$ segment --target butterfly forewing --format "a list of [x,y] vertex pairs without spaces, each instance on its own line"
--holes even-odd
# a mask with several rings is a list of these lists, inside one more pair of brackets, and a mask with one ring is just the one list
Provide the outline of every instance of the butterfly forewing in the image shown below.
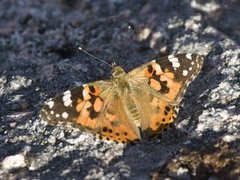
[[151,87],[150,92],[152,88],[157,92],[153,92],[157,96],[162,96],[162,99],[174,103],[179,103],[182,97],[184,92],[189,84],[197,76],[201,69],[203,63],[203,59],[200,55],[194,54],[175,54],[177,55],[172,55],[156,59],[137,68],[129,72],[129,76],[134,80],[135,80],[134,84],[142,84],[145,80],[149,86],[145,85],[146,88]]
[[[99,112],[98,112],[93,109],[94,104],[96,109],[100,106],[103,100],[99,97],[98,96],[99,92],[99,88],[94,88],[94,84],[100,85],[101,86],[101,93],[108,90],[109,84],[107,81],[99,81],[94,83],[73,88],[64,92],[64,93],[60,94],[53,98],[45,102],[41,110],[40,114],[42,118],[50,122],[51,123],[76,123],[80,110],[87,108],[89,113],[89,117],[93,119],[94,117],[99,115]],[[85,115],[87,114],[83,114],[83,116]]]
[[[170,100],[173,100],[179,103],[184,93],[188,86],[194,79],[197,76],[201,69],[203,62],[203,60],[201,56],[196,54],[192,54],[188,53],[189,54],[182,54],[172,55],[162,58],[156,60],[156,63],[160,65],[161,70],[152,75],[154,80],[159,78],[160,79],[161,89],[159,92],[166,95]],[[162,75],[160,74],[163,73]]]

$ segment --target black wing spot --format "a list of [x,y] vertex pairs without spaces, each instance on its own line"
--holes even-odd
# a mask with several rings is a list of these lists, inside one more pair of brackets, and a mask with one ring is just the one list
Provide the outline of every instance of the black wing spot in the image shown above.
[[106,127],[104,127],[102,128],[103,132],[107,132],[108,130],[108,128]]
[[148,72],[151,74],[153,72],[153,68],[152,65],[149,65],[148,68]]
[[94,87],[95,86],[89,86],[89,91],[90,89],[91,93],[95,93],[96,91]]
[[155,125],[158,126],[161,124],[158,122],[156,122]]
[[161,86],[161,89],[159,91],[164,94],[170,93],[169,92],[169,87],[167,85],[167,81],[159,81]]
[[[100,112],[97,112],[95,111],[93,106],[91,106],[88,108],[87,109],[90,113],[90,118],[93,119],[97,118],[99,116]],[[90,98],[91,96],[90,100],[89,100],[92,105],[94,104],[97,98],[97,96],[95,96],[91,94],[90,93]]]
[[166,105],[165,110],[169,112],[171,109],[168,105],[167,107]]
[[166,115],[167,117],[168,113],[167,111],[166,111],[164,111],[164,115]]

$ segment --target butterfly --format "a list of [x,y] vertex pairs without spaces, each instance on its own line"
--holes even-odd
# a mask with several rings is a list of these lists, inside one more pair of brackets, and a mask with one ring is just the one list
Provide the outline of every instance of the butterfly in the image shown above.
[[150,138],[158,135],[168,126],[173,123],[177,116],[179,104],[188,86],[200,72],[203,62],[203,57],[197,54],[186,53],[171,55],[153,60],[126,73],[121,66],[114,65],[112,69],[112,76],[110,80],[102,80],[90,83],[68,90],[52,99],[46,101],[41,110],[40,114],[43,119],[52,123],[69,123],[86,129],[96,135],[101,139],[110,140],[120,143],[139,141],[144,137]]

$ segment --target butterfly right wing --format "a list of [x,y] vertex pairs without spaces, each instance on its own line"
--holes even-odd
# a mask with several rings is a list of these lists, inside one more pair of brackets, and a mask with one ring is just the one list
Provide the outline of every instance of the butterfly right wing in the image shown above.
[[84,128],[89,130],[101,138],[114,141],[123,143],[129,141],[134,141],[140,139],[139,131],[135,124],[131,122],[125,112],[123,102],[121,98],[114,95],[113,90],[111,85],[111,81],[97,81],[97,82],[86,84],[82,86],[69,90],[58,96],[46,102],[41,111],[42,118],[50,122],[55,123],[67,124],[69,123],[73,125],[79,125]]
[[178,111],[178,106],[188,86],[199,73],[201,69],[203,62],[202,56],[195,54],[188,54],[180,54],[172,55],[158,59],[154,60],[139,67],[133,70],[128,73],[133,93],[131,93],[135,95],[134,99],[135,103],[139,106],[138,109],[141,109],[142,114],[141,117],[146,117],[141,119],[141,127],[143,131],[147,131],[150,136],[153,136],[161,132],[165,126],[172,123],[176,118]]

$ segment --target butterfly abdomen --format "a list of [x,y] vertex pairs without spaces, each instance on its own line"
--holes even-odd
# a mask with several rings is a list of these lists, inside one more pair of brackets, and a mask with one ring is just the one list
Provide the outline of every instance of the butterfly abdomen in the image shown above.
[[137,126],[138,127],[140,127],[140,122],[141,118],[138,110],[136,107],[132,107],[134,108],[129,109],[129,112],[130,116]]
[[132,98],[131,97],[130,95],[126,96],[129,98],[125,99],[124,105],[125,103],[126,105],[125,109],[126,113],[127,114],[128,114],[129,119],[134,122],[134,124],[138,127],[140,127],[141,117],[139,111],[139,109]]

